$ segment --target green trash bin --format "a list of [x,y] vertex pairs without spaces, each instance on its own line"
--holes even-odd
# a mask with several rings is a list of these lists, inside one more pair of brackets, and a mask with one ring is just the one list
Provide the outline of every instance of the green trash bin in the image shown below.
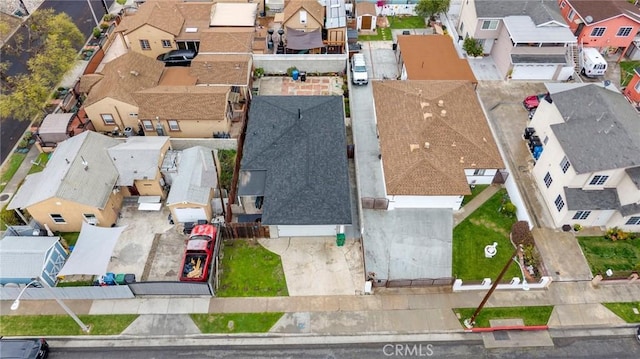
[[125,278],[125,274],[116,274],[115,279],[115,280],[118,285],[122,285],[126,284]]
[[338,233],[336,239],[337,246],[343,246],[345,243],[345,238],[346,238],[344,233]]

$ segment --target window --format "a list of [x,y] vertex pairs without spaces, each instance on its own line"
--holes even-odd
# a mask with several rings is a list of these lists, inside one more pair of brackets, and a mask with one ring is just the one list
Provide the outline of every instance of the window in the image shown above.
[[180,131],[180,127],[179,126],[178,121],[174,120],[167,120],[167,121],[169,128],[170,131]]
[[634,90],[637,92],[640,92],[640,81],[638,81],[634,86]]
[[561,211],[565,204],[561,196],[562,195],[558,195],[556,199],[555,198],[555,203],[556,207],[559,212]]
[[560,4],[560,8],[562,9],[566,6],[566,2],[563,0]]
[[618,37],[624,37],[629,36],[633,28],[631,27],[620,27],[616,35]]
[[565,155],[562,161],[561,160],[560,166],[564,174],[565,174],[570,167],[570,163]]
[[97,219],[95,215],[96,214],[83,214],[83,216],[86,222],[90,224],[95,225],[97,224]]
[[606,28],[604,27],[594,27],[591,33],[592,38],[593,37],[602,37],[605,32]]
[[628,221],[624,224],[629,225],[640,225],[640,216],[636,216],[634,217],[630,217]]
[[143,39],[139,40],[140,44],[142,50],[151,50],[150,44],[148,40],[141,40]]
[[498,20],[484,20],[482,23],[481,29],[484,30],[496,30],[498,26]]
[[102,114],[100,115],[103,121],[106,125],[115,125],[115,121],[112,115],[113,114]]
[[153,124],[151,120],[142,120],[142,123],[145,131],[153,131],[154,129]]
[[129,116],[132,117],[138,117],[138,114],[136,113],[129,113]]
[[543,141],[544,145],[547,145],[549,140],[549,137],[547,136],[546,135]]
[[464,24],[465,23],[461,22],[459,30],[460,33],[463,33],[464,31]]
[[583,220],[587,219],[591,212],[592,211],[577,211],[573,217],[574,220]]
[[161,41],[163,48],[170,48],[172,47],[171,42],[170,40],[161,40]]
[[604,184],[607,180],[609,176],[603,175],[595,175],[592,179],[589,184],[592,185],[597,185],[599,186],[604,185]]
[[552,178],[549,172],[547,172],[544,178],[544,182],[547,188],[549,188],[552,183]]
[[484,169],[476,169],[475,171],[474,169],[474,174],[472,175],[479,176],[483,176],[485,175],[485,171],[487,170]]
[[573,21],[573,19],[575,15],[575,11],[572,9],[571,9],[568,14],[568,16],[567,16],[569,21]]
[[50,214],[51,219],[56,223],[59,224],[65,224],[66,222],[62,216],[61,214]]

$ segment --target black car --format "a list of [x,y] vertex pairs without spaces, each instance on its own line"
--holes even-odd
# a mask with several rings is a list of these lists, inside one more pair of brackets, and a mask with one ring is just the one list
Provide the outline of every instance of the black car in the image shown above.
[[37,339],[10,339],[0,338],[0,358],[7,359],[43,359],[47,358],[49,351],[49,346],[45,339],[41,338]]
[[157,57],[157,60],[164,62],[168,66],[189,66],[194,57],[198,54],[195,50],[187,49],[180,49],[178,50],[173,50],[169,52],[162,54]]

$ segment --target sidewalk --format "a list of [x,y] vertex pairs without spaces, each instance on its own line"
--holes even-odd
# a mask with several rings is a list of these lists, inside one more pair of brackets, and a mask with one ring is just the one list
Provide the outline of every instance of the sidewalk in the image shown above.
[[[6,186],[2,193],[10,196],[4,199],[4,197],[0,197],[4,200],[0,200],[0,207],[4,207],[5,205],[9,203],[13,195],[17,190],[22,181],[24,180],[33,165],[30,161],[35,161],[40,153],[35,145],[33,145],[29,151],[18,169],[11,179],[8,181]],[[8,159],[12,157],[9,155]]]

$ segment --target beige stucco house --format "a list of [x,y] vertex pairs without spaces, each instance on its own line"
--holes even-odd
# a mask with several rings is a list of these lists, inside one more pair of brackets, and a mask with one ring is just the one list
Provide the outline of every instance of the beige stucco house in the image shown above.
[[324,7],[318,2],[314,0],[292,0],[287,3],[281,16],[277,15],[274,21],[282,23],[282,26],[285,30],[285,35],[288,28],[298,30],[302,30],[306,32],[322,29],[324,21]]

